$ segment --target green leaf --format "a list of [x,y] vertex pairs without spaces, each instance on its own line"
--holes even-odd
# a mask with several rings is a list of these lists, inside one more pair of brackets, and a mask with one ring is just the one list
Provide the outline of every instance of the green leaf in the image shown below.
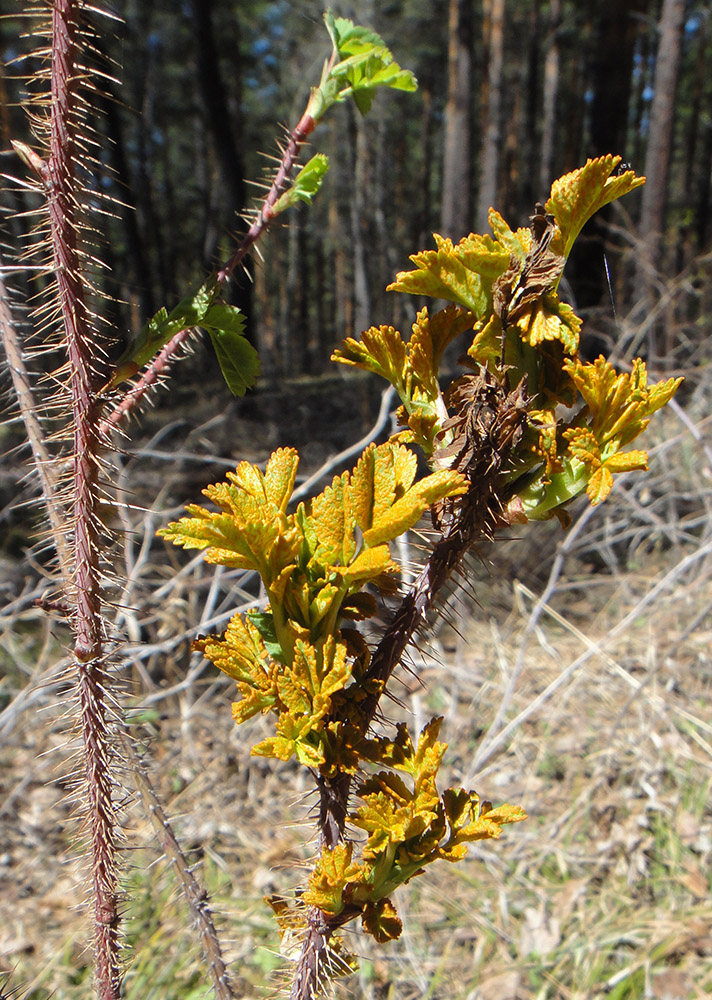
[[319,121],[333,104],[353,97],[360,112],[364,114],[369,110],[377,87],[385,87],[410,92],[417,90],[417,81],[411,72],[400,67],[379,35],[369,29],[356,25],[348,19],[336,18],[329,11],[324,14],[325,23],[332,41],[333,51],[331,60],[325,63],[320,84],[312,90],[307,112],[315,121]]
[[254,383],[260,371],[260,365],[257,353],[244,337],[244,317],[237,307],[222,303],[212,304],[199,323],[210,335],[223,376],[231,392],[236,396],[242,396]]
[[275,216],[295,205],[300,201],[310,204],[320,189],[324,178],[329,168],[329,161],[326,155],[317,153],[302,167],[294,179],[291,186],[277,201],[272,208],[272,215]]
[[201,326],[213,302],[218,290],[215,277],[211,276],[196,292],[182,299],[169,314],[164,306],[152,317],[118,360],[108,387],[112,388],[134,375],[158,353],[176,333],[194,326]]
[[264,647],[272,659],[284,663],[284,652],[278,639],[275,627],[273,614],[270,612],[262,612],[252,611],[246,613],[245,617],[257,630],[263,642]]

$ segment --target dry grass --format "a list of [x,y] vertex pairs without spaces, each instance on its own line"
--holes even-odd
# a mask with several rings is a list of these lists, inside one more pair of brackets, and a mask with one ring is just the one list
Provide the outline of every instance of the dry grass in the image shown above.
[[[434,713],[445,716],[446,781],[476,787],[486,798],[524,804],[530,819],[507,830],[501,842],[474,848],[463,864],[431,869],[397,897],[405,934],[386,948],[354,933],[349,940],[361,959],[360,972],[338,988],[346,997],[467,1000],[706,997],[712,994],[712,906],[710,898],[712,716],[710,459],[704,444],[705,418],[687,410],[697,438],[672,414],[647,443],[655,455],[649,477],[628,477],[601,509],[581,512],[568,534],[549,524],[494,547],[491,568],[474,563],[472,587],[479,603],[453,596],[430,646],[412,660],[416,675],[405,675],[393,711],[417,729]],[[128,534],[120,555],[127,583],[118,597],[117,630],[130,638],[117,651],[117,671],[126,686],[133,731],[184,848],[210,890],[239,996],[262,996],[280,962],[278,936],[262,896],[297,886],[313,851],[310,782],[295,767],[248,757],[265,724],[258,720],[238,731],[230,719],[231,684],[188,653],[194,632],[221,629],[234,608],[255,596],[251,581],[169,552],[153,536],[168,516],[118,509]],[[81,899],[76,827],[65,775],[73,766],[63,733],[66,690],[61,675],[62,628],[32,607],[37,578],[28,572],[27,582],[2,615],[3,706],[0,716],[0,967],[27,999],[91,997],[84,921],[75,908]],[[130,794],[124,804],[128,936],[136,955],[128,968],[126,997],[191,1000],[209,992],[189,913],[145,814]],[[120,480],[131,503],[164,511],[189,494],[221,472],[220,463],[168,462],[165,439],[124,460]],[[202,426],[181,450],[219,455],[222,443]]]

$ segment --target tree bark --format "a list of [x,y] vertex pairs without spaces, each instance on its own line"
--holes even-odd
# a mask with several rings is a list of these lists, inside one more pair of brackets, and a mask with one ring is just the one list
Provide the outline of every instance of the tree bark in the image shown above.
[[551,0],[549,8],[549,20],[544,69],[543,94],[542,127],[539,174],[539,197],[543,198],[547,193],[554,178],[554,160],[556,113],[556,105],[559,83],[559,59],[558,32],[561,14],[560,9],[560,0]]
[[[228,104],[225,86],[222,79],[212,17],[212,0],[191,0],[192,17],[195,30],[197,80],[206,123],[210,132],[218,162],[227,206],[229,212],[241,211],[244,205],[244,167],[235,126]],[[238,120],[237,131],[241,131]]]
[[601,5],[593,64],[593,99],[591,107],[591,150],[593,155],[619,154],[624,156],[631,154],[625,149],[628,127],[628,113],[631,89],[635,43],[638,29],[635,14],[645,6],[640,0],[605,0]]
[[660,243],[667,200],[667,189],[675,106],[675,94],[680,60],[681,42],[685,5],[684,0],[664,0],[659,29],[659,40],[648,143],[645,162],[645,173],[647,180],[643,193],[639,232],[648,272],[658,266],[660,257]]
[[449,0],[448,53],[448,86],[444,125],[442,201],[441,206],[441,233],[456,241],[470,230],[471,210],[470,180],[471,148],[471,125],[472,4],[467,0]]
[[[213,21],[213,0],[191,0],[191,11],[195,34],[197,80],[205,124],[210,135],[217,160],[222,188],[218,201],[220,218],[208,218],[203,250],[206,267],[212,266],[220,238],[225,228],[235,228],[235,215],[240,215],[245,209],[245,169],[241,151],[242,127],[241,115],[233,115],[228,104],[227,93],[220,70],[220,62]],[[246,317],[248,339],[255,343],[255,332],[251,327],[251,303],[250,282],[243,279],[234,283],[232,299]],[[235,74],[239,82],[241,69],[238,51],[235,58]],[[237,8],[231,16],[238,19]],[[240,105],[239,89],[236,105]]]
[[482,160],[481,177],[476,220],[477,231],[486,232],[488,225],[488,210],[496,203],[501,133],[501,118],[503,59],[503,29],[505,0],[492,0],[490,9],[489,32],[485,22],[485,33],[488,39],[487,105]]
[[354,326],[356,335],[369,327],[371,310],[364,230],[367,211],[366,198],[368,187],[366,173],[368,157],[367,141],[361,118],[356,116],[355,111],[351,110],[351,129],[354,167],[353,174],[353,187],[351,195],[351,223],[354,301]]

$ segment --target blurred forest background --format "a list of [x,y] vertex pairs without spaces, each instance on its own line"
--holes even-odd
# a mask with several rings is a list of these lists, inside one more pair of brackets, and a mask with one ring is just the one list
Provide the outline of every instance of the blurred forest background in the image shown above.
[[[231,725],[232,684],[189,650],[196,634],[223,630],[233,612],[255,605],[255,581],[167,548],[154,534],[240,458],[260,462],[278,445],[299,445],[308,492],[356,459],[339,450],[390,431],[378,379],[329,366],[329,354],[344,337],[389,322],[406,333],[421,303],[384,289],[437,232],[452,238],[486,230],[487,209],[494,204],[513,227],[524,225],[554,179],[599,154],[618,153],[649,183],[591,220],[568,261],[561,290],[583,318],[584,354],[606,353],[621,369],[642,354],[655,378],[685,374],[680,394],[645,434],[651,473],[621,477],[606,504],[572,506],[573,526],[535,525],[473,560],[470,594],[448,602],[392,705],[416,729],[431,714],[443,714],[450,783],[476,786],[488,798],[524,803],[530,818],[493,847],[476,845],[467,860],[403,890],[404,936],[384,949],[356,936],[362,971],[344,991],[367,1000],[595,1000],[685,1000],[712,996],[712,708],[712,450],[710,444],[712,261],[712,2],[666,0],[362,0],[333,10],[379,32],[399,63],[418,77],[417,93],[380,92],[365,119],[347,104],[331,110],[305,153],[327,153],[332,165],[315,203],[282,215],[231,290],[261,356],[263,376],[244,399],[231,399],[209,345],[198,344],[111,454],[116,576],[114,666],[133,733],[180,839],[211,894],[239,996],[260,996],[280,962],[277,929],[261,898],[294,888],[313,852],[308,792],[293,767],[248,757],[263,729]],[[116,334],[113,356],[160,306],[171,308],[229,254],[287,133],[298,121],[330,47],[317,3],[254,0],[125,0],[113,33],[104,36],[109,98],[97,101],[97,155],[107,172],[96,191],[119,202],[104,224],[104,308]],[[85,929],[74,908],[82,875],[68,775],[74,765],[66,733],[68,632],[38,605],[46,590],[41,537],[22,428],[12,411],[2,430],[0,512],[0,994],[6,973],[24,1000],[86,1000],[92,990]],[[207,994],[205,971],[188,912],[147,814],[127,793],[126,934],[135,955],[125,978],[127,1000],[197,1000]],[[26,176],[9,140],[32,141],[21,106],[25,75],[38,68],[20,2],[0,1],[0,173]],[[33,201],[21,188],[1,192],[0,255],[23,247]],[[12,271],[7,276],[16,299],[27,300],[40,280]]]
[[[710,306],[707,277],[712,228],[712,5],[698,0],[532,0],[438,0],[379,3],[367,0],[356,7],[337,4],[334,12],[375,28],[420,83],[417,94],[380,94],[366,119],[344,104],[315,133],[313,147],[330,155],[331,169],[314,207],[293,211],[260,248],[265,263],[254,261],[233,294],[245,312],[267,376],[322,372],[335,343],[375,323],[407,324],[413,306],[384,289],[397,270],[408,267],[408,254],[432,246],[432,231],[453,238],[487,230],[487,209],[495,204],[513,226],[526,224],[535,202],[547,198],[551,180],[598,154],[618,153],[649,181],[644,191],[595,222],[567,266],[565,292],[596,326],[588,326],[593,351],[637,335],[651,361],[687,367],[704,357],[705,331],[695,320]],[[116,330],[136,332],[161,304],[170,307],[201,279],[208,267],[225,259],[239,225],[235,214],[249,209],[287,127],[296,125],[329,48],[318,5],[308,2],[189,0],[179,5],[159,0],[118,4],[124,23],[106,43],[107,72],[121,76],[95,121],[102,159],[114,174],[102,191],[126,206],[108,225],[106,289],[114,296]],[[28,139],[15,76],[30,69],[25,60],[5,71],[0,127],[3,171],[23,174],[8,139]],[[31,45],[18,18],[0,21],[0,53],[6,62]],[[12,242],[20,239],[23,221],[10,222]],[[686,286],[671,304],[670,281]],[[619,267],[619,256],[630,250],[628,268]],[[17,194],[14,209],[27,207]]]

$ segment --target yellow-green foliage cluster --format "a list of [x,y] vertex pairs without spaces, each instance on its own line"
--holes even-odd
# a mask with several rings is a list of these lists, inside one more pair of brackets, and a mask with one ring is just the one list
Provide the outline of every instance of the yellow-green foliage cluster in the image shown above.
[[[354,843],[333,842],[323,850],[301,902],[322,911],[332,931],[358,915],[365,929],[383,941],[398,935],[401,926],[389,895],[435,859],[460,860],[469,841],[499,836],[503,825],[525,818],[520,807],[496,807],[464,789],[437,790],[436,779],[446,745],[437,741],[440,719],[430,720],[415,744],[404,726],[397,726],[395,738],[369,736],[369,727],[389,673],[368,672],[372,654],[354,624],[375,612],[374,590],[391,591],[400,571],[389,545],[437,504],[446,530],[440,565],[449,573],[472,536],[458,521],[479,507],[446,503],[477,491],[477,443],[497,421],[496,399],[504,400],[513,421],[502,457],[488,452],[486,467],[493,524],[550,517],[583,490],[595,504],[609,495],[613,473],[646,467],[643,451],[625,449],[680,384],[675,378],[648,388],[645,365],[637,360],[629,373],[617,373],[604,358],[586,364],[578,355],[580,320],[555,291],[573,242],[588,218],[599,208],[642,183],[630,170],[617,173],[618,156],[593,160],[555,183],[546,206],[538,206],[530,228],[513,231],[496,211],[489,215],[494,236],[469,235],[457,245],[436,236],[437,249],[413,255],[414,270],[399,274],[391,289],[449,300],[452,304],[432,317],[422,309],[407,343],[393,327],[370,328],[359,340],[347,339],[334,358],[385,377],[399,392],[401,431],[384,445],[367,447],[354,469],[336,477],[319,495],[289,511],[299,458],[293,449],[279,449],[263,471],[247,462],[203,492],[216,510],[191,505],[186,516],[160,533],[184,548],[204,550],[209,562],[256,571],[268,598],[264,610],[234,616],[224,635],[199,639],[195,647],[236,682],[238,696],[232,712],[238,725],[259,713],[275,715],[275,731],[253,748],[253,753],[285,760],[294,757],[332,787],[367,764],[376,770],[355,789],[360,801],[349,817],[366,838],[356,859]],[[449,342],[471,330],[467,355],[476,375],[468,390],[443,395],[438,378],[441,358]],[[421,448],[433,471],[419,479],[413,444]],[[298,924],[300,911],[275,906],[283,927]],[[490,450],[500,438],[488,437]]]
[[224,672],[235,679],[241,698],[233,708],[238,724],[260,712],[277,714],[276,735],[257,745],[252,752],[287,760],[294,754],[301,763],[331,775],[338,769],[354,770],[359,760],[340,734],[344,724],[331,719],[334,696],[356,682],[368,663],[368,649],[357,648],[354,634],[342,635],[341,622],[369,614],[374,609],[361,593],[368,583],[383,589],[400,569],[391,556],[388,543],[416,524],[431,504],[465,491],[463,476],[446,469],[416,481],[417,461],[415,454],[399,443],[368,447],[353,471],[342,474],[308,504],[300,503],[292,514],[287,512],[299,459],[294,449],[280,449],[272,455],[264,472],[243,461],[225,482],[206,488],[205,495],[219,508],[216,512],[191,504],[188,516],[162,530],[162,536],[186,548],[205,549],[207,562],[257,571],[270,601],[266,611],[233,618],[224,636],[202,639],[198,647]]
[[[455,304],[430,318],[426,309],[419,313],[408,344],[393,327],[372,327],[357,341],[349,337],[334,354],[335,360],[383,375],[397,388],[401,401],[402,440],[418,443],[430,457],[436,449],[445,415],[437,377],[439,359],[448,343],[466,329],[474,331],[467,353],[473,364],[484,366],[511,387],[525,377],[531,404],[528,413],[529,429],[512,464],[512,479],[529,474],[513,505],[527,520],[549,517],[584,489],[595,505],[610,493],[613,473],[646,467],[647,456],[642,451],[620,451],[647,426],[649,416],[668,402],[681,381],[672,378],[648,389],[645,365],[638,359],[631,374],[620,374],[602,357],[590,365],[578,358],[580,319],[556,294],[559,275],[541,294],[527,294],[526,275],[534,238],[530,227],[512,231],[500,214],[491,209],[490,222],[494,236],[470,234],[456,245],[436,235],[436,249],[411,256],[416,269],[400,273],[389,289],[444,299]],[[620,157],[610,155],[593,160],[556,181],[544,209],[552,219],[550,254],[563,264],[584,224],[598,209],[645,182],[630,170],[617,174]],[[495,291],[507,273],[513,274],[512,288],[519,274],[524,307],[517,310],[506,329],[495,307]],[[558,415],[562,405],[575,413],[567,421]]]

